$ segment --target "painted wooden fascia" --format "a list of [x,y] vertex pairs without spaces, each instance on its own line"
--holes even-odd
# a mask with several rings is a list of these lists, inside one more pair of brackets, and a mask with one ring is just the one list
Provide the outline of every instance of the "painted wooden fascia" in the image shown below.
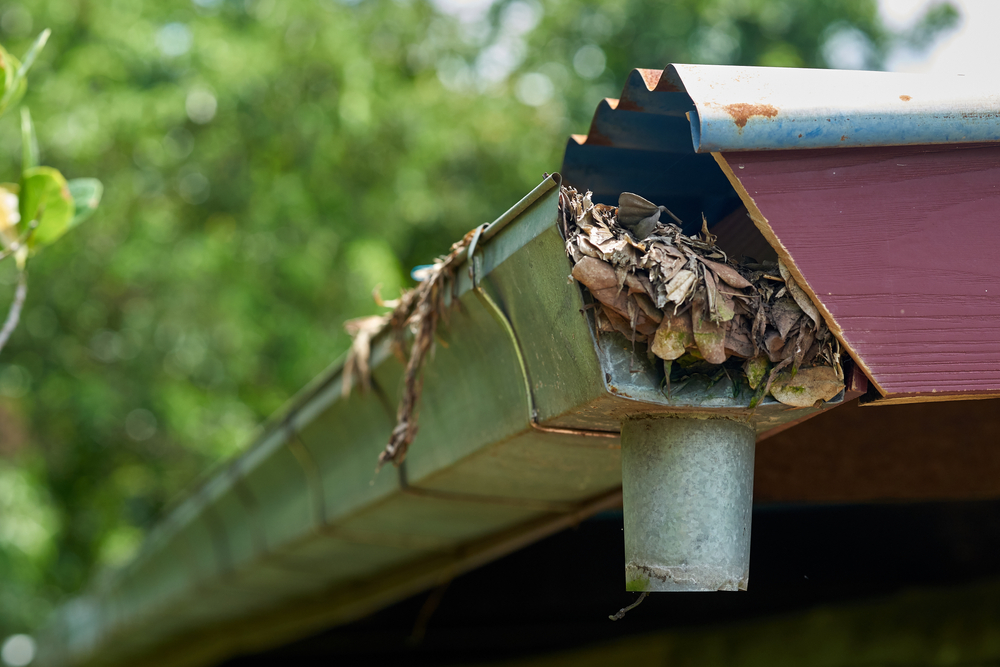
[[900,403],[1000,397],[1000,144],[951,145],[725,153],[713,155],[745,204],[755,224],[819,308],[830,327],[887,402]]

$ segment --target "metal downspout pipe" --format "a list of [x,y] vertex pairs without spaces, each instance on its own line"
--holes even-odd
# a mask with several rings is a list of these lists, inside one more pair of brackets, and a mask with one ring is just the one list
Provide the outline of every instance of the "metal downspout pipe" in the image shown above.
[[752,424],[727,418],[653,417],[624,420],[621,435],[623,487],[626,589],[631,591],[668,592],[746,590],[749,572],[753,471],[756,434]]

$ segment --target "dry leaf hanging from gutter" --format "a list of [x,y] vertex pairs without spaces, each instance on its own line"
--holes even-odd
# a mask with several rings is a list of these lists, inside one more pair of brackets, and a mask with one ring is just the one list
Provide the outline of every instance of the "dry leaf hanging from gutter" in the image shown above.
[[[362,388],[370,386],[370,370],[368,364],[371,340],[387,328],[392,330],[394,353],[406,364],[402,394],[397,410],[397,421],[386,447],[379,457],[379,466],[390,461],[397,465],[403,462],[409,447],[416,435],[418,426],[417,409],[422,388],[422,370],[425,359],[433,346],[435,333],[439,319],[445,315],[444,297],[455,278],[455,269],[462,259],[475,234],[475,228],[452,246],[448,254],[437,259],[434,264],[421,270],[423,281],[414,288],[403,292],[398,300],[383,303],[376,294],[376,301],[393,309],[387,315],[355,319],[345,323],[345,329],[354,339],[343,370],[344,394],[348,393],[355,373]],[[407,352],[406,347],[407,331],[414,337]]]

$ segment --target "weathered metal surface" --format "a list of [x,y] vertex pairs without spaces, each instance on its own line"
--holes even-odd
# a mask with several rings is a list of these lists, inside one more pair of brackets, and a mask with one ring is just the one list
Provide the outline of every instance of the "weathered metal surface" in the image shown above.
[[693,233],[700,227],[703,212],[711,225],[731,212],[740,203],[709,155],[696,154],[692,145],[690,123],[684,115],[695,108],[687,93],[658,90],[656,86],[660,73],[649,70],[632,70],[619,100],[604,100],[599,104],[587,136],[571,138],[568,142],[561,172],[566,182],[580,189],[594,191],[594,201],[615,205],[621,191],[633,192],[657,203],[670,202],[670,209],[685,222],[685,233]]
[[686,91],[696,106],[690,116],[693,145],[698,153],[760,150],[830,148],[1000,141],[1000,97],[995,80],[974,76],[953,76],[878,72],[785,68],[737,67],[714,65],[673,65],[664,70],[664,78]]
[[974,76],[951,76],[861,71],[674,64],[663,70],[634,70],[627,80],[620,99],[600,102],[585,144],[680,154],[743,151],[984,142],[1000,140],[1000,95],[993,80]]
[[995,259],[1000,253],[996,222],[1000,198],[996,185],[1000,176],[1000,144],[782,152],[726,153],[719,158],[746,202],[755,222],[823,310],[825,319],[888,400],[903,401],[1000,396],[1000,267]]
[[626,589],[636,591],[680,592],[746,590],[749,576],[751,518],[753,487],[755,431],[747,422],[731,420],[663,417],[625,420],[622,429],[622,460]]

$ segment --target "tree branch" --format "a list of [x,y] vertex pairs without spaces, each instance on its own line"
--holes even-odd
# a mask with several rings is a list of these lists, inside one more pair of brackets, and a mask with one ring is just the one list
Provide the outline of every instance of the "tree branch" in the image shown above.
[[15,293],[14,300],[11,305],[2,329],[0,329],[0,350],[2,350],[19,322],[20,315],[26,298],[27,290],[27,277],[26,270],[19,268],[18,283]]

